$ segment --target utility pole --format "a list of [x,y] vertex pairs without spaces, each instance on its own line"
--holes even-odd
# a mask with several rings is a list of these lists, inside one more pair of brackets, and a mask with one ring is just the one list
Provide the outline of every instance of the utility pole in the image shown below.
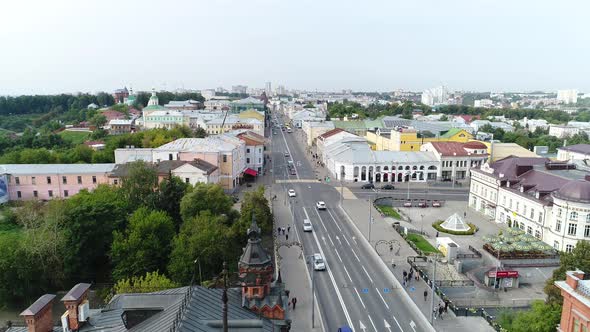
[[314,270],[315,270],[313,266],[312,259],[313,255],[309,255],[311,256],[307,256],[307,259],[310,264],[311,270],[311,281],[312,285],[311,290],[311,299],[312,303],[311,308],[311,314],[312,328],[314,328],[315,321],[314,317],[315,293],[315,287]]
[[222,310],[223,314],[222,318],[223,322],[223,330],[224,332],[228,332],[228,305],[227,284],[227,264],[224,260],[223,265],[223,284],[222,305]]
[[371,239],[371,235],[372,221],[373,217],[372,216],[372,212],[373,196],[370,196],[369,199],[369,211],[368,230],[368,240],[370,244]]
[[433,325],[434,318],[435,312],[435,306],[434,308],[435,302],[435,297],[436,291],[435,293],[436,267],[436,262],[437,256],[435,253],[433,260],[433,273],[431,281],[432,283],[431,303],[431,325]]

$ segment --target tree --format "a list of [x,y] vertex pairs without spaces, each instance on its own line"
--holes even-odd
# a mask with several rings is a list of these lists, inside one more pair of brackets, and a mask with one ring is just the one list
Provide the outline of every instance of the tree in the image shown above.
[[527,331],[551,332],[555,331],[557,325],[560,321],[561,315],[561,306],[557,304],[547,303],[540,301],[533,301],[531,310],[521,311],[502,311],[498,318],[498,322],[502,327],[504,329],[511,332],[529,332]]
[[269,203],[264,194],[264,186],[259,186],[256,191],[246,192],[242,200],[240,217],[239,221],[233,225],[233,231],[234,235],[238,240],[240,242],[245,241],[246,233],[252,222],[252,217],[254,216],[258,225],[261,229],[263,233],[270,233],[272,229],[273,218]]
[[128,164],[128,168],[127,175],[122,178],[122,185],[121,187],[124,198],[129,204],[130,210],[134,210],[141,206],[153,207],[155,198],[155,190],[157,186],[158,177],[155,169],[150,166],[144,161],[136,161]]
[[173,220],[176,232],[178,232],[182,223],[182,220],[180,212],[180,203],[186,192],[188,185],[178,177],[174,176],[170,172],[167,178],[166,178],[159,184],[159,188],[157,195],[156,208],[166,212]]
[[157,271],[152,272],[147,272],[145,276],[133,277],[120,280],[114,285],[113,290],[114,294],[131,293],[141,293],[154,292],[179,287],[180,285],[172,281],[165,276]]
[[100,113],[92,117],[89,121],[91,124],[97,127],[101,127],[105,125],[107,123],[107,119],[106,116]]
[[229,214],[232,209],[233,201],[229,195],[225,194],[221,186],[214,184],[197,183],[182,199],[180,205],[180,214],[185,222],[194,217],[198,216],[200,212],[208,210],[213,215]]
[[198,127],[198,128],[194,130],[193,136],[196,138],[204,138],[208,136],[208,135],[205,129],[200,127]]
[[548,280],[544,289],[548,296],[547,302],[561,304],[563,301],[560,290],[554,284],[555,281],[560,280],[566,280],[566,271],[574,270],[578,269],[582,271],[590,271],[590,241],[579,240],[574,248],[570,253],[566,252],[560,253],[560,267],[553,271],[553,276]]
[[447,115],[443,115],[440,117],[440,121],[449,121],[449,119]]
[[112,273],[114,280],[119,280],[130,277],[142,275],[147,272],[164,270],[166,266],[171,247],[171,241],[175,234],[174,225],[171,218],[164,211],[152,211],[144,207],[139,207],[129,219],[129,223],[125,232],[115,231],[111,252],[111,256],[114,267]]
[[221,269],[223,261],[231,262],[235,262],[239,254],[239,247],[230,241],[228,229],[225,225],[223,216],[215,215],[210,211],[204,209],[196,216],[186,220],[183,224],[180,232],[174,239],[168,267],[169,274],[174,281],[184,284],[188,283],[195,276],[196,268],[194,261],[198,258],[200,263],[202,275],[206,279],[211,278],[218,274]]

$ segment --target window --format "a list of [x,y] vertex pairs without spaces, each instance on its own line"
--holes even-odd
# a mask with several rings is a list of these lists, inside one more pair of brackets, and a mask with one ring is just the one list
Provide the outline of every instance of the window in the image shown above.
[[509,208],[512,209],[512,199],[510,199],[509,202]]
[[66,176],[62,176],[62,182],[63,184],[67,184],[67,177]]
[[540,224],[541,222],[542,224],[543,214],[541,211],[538,216],[538,220]]
[[47,184],[51,184],[51,177],[49,176],[47,176]]
[[558,241],[554,241],[554,246],[553,244],[554,249],[559,250],[559,243]]
[[573,251],[574,247],[573,245],[569,244],[567,244],[566,247],[565,251],[568,253],[571,253]]
[[250,149],[249,148],[245,151],[248,153],[250,153]]
[[541,239],[541,234],[539,230],[535,230],[535,236],[537,239]]
[[31,177],[31,183],[34,185],[36,185],[36,177],[32,176],[34,177]]
[[573,322],[573,327],[572,331],[578,332],[580,328],[580,322],[578,318],[574,317]]
[[527,234],[532,235],[532,228],[533,227],[529,226],[527,228]]
[[590,223],[590,213],[588,214],[587,214],[586,218],[586,222],[589,223]]
[[227,162],[227,155],[223,155],[223,161],[224,163]]
[[96,176],[92,176],[92,180],[93,184],[96,184],[97,182]]
[[577,224],[575,223],[569,223],[568,226],[568,235],[576,235],[577,228]]
[[516,205],[516,212],[518,212],[519,208],[519,203],[517,200]]
[[38,193],[35,189],[33,192],[33,195],[36,199],[38,197]]
[[69,191],[68,190],[64,190],[64,197],[69,197]]
[[570,220],[575,221],[576,221],[578,216],[577,212],[573,211],[570,214]]
[[530,213],[530,219],[534,219],[534,209],[531,208]]
[[503,195],[502,200],[502,205],[504,205],[505,207],[506,203],[506,197],[507,196]]
[[185,178],[185,183],[190,184],[190,178]]
[[15,177],[15,184],[18,185],[20,184],[20,181],[19,177]]
[[21,191],[17,191],[17,198],[21,198],[22,196]]
[[118,179],[114,179],[113,182],[114,185],[118,185]]
[[246,162],[249,164],[250,162],[250,158],[247,158]]
[[590,225],[585,225],[584,232],[584,237],[588,238],[589,236],[590,238]]
[[53,191],[52,190],[48,190],[48,195],[49,197],[53,197]]
[[82,184],[82,176],[77,176],[77,182],[78,184]]
[[562,210],[560,207],[558,210],[558,217],[561,217],[562,215]]
[[561,230],[561,220],[556,220],[556,225],[555,230],[556,232],[560,232]]
[[173,154],[169,154],[169,160],[173,160]]

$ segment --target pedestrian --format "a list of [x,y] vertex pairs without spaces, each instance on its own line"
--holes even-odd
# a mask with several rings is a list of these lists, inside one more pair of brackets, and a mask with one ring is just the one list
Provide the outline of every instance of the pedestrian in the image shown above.
[[282,227],[282,231],[283,235],[285,235],[285,231],[286,231],[285,227]]
[[427,301],[428,292],[425,288],[423,295],[424,295],[424,300]]
[[464,211],[464,218],[466,218],[466,211]]
[[420,280],[419,273],[416,273],[415,280],[418,282]]
[[434,308],[433,311],[433,317],[436,321],[438,313],[438,312],[437,308]]
[[439,305],[438,312],[438,314],[441,320],[443,319],[442,316],[443,311],[444,309],[442,305]]
[[444,301],[444,312],[447,313],[448,311],[449,301],[450,300],[446,299]]
[[286,236],[286,241],[288,241],[288,234],[284,235]]
[[404,269],[403,274],[404,280],[406,278],[407,274],[407,273]]
[[281,233],[281,227],[278,227],[277,230],[277,234],[280,235]]
[[289,225],[287,228],[287,233],[291,232],[290,231],[291,226]]
[[439,232],[437,230],[436,235],[436,237],[439,237]]
[[294,297],[292,299],[292,304],[293,310],[295,310],[297,301],[297,299],[298,298]]

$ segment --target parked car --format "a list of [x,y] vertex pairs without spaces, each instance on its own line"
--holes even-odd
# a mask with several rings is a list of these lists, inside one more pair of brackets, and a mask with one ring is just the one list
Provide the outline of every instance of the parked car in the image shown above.
[[318,201],[316,204],[317,209],[320,210],[324,210],[326,209],[326,205],[324,201]]
[[287,151],[284,152],[284,157],[287,158],[290,156],[289,152]]
[[303,224],[303,228],[304,232],[311,232],[313,228],[312,227],[311,221],[308,219],[304,219]]
[[394,186],[390,184],[386,184],[387,185],[383,185],[381,188],[381,189],[386,190],[392,190],[396,188]]
[[441,207],[441,203],[438,201],[433,201],[432,206],[433,207]]
[[296,175],[296,170],[294,168],[290,168],[290,175]]
[[319,270],[326,270],[326,266],[323,257],[318,253],[317,253],[313,255],[313,264],[314,270],[318,271]]
[[407,201],[403,203],[403,206],[406,207],[412,207],[412,203],[409,201]]
[[288,192],[289,197],[296,197],[296,193],[294,189],[289,189]]
[[291,128],[287,128],[287,133],[292,133],[292,129]]
[[376,186],[372,183],[365,183],[367,184],[363,184],[361,187],[361,189],[374,189],[375,187]]
[[419,202],[418,205],[418,207],[424,208],[427,207],[427,203],[425,202]]

